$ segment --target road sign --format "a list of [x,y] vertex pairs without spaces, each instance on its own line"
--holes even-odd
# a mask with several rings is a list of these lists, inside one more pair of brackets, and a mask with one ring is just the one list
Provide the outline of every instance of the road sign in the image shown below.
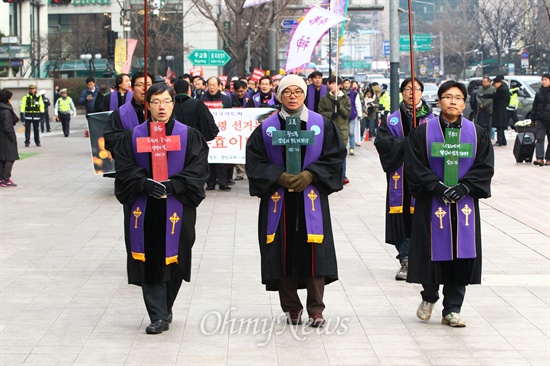
[[284,28],[288,29],[292,28],[299,23],[297,22],[299,21],[292,19],[283,19],[281,23],[281,27]]
[[30,58],[30,45],[17,45],[9,46],[3,45],[5,46],[0,46],[0,59],[21,58]]
[[343,68],[364,68],[368,67],[369,63],[368,64],[367,60],[348,60],[344,61],[341,61],[340,63],[340,67]]
[[230,61],[231,57],[223,50],[211,49],[198,49],[200,50],[195,50],[187,57],[189,61],[195,65],[206,66],[223,66]]
[[525,51],[522,51],[521,55],[521,59],[527,59],[529,58],[529,54],[527,50],[523,50]]
[[523,59],[522,57],[521,62],[521,68],[526,69],[530,68],[529,67],[529,59]]
[[16,67],[23,66],[24,63],[22,59],[14,59],[10,60],[10,66],[12,67]]
[[421,75],[425,75],[426,73],[426,69],[427,71],[426,65],[420,65],[420,73]]
[[390,41],[388,40],[384,40],[383,43],[383,56],[390,56]]
[[[431,34],[416,34],[413,38],[414,48],[415,52],[418,51],[432,51],[432,38]],[[400,52],[410,52],[410,35],[400,35]]]

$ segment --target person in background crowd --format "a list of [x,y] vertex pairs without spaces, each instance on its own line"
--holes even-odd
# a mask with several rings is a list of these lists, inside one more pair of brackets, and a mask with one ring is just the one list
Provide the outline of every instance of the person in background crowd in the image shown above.
[[94,113],[95,100],[96,100],[99,90],[99,89],[95,83],[95,77],[88,77],[86,80],[87,87],[82,92],[78,101],[78,105],[85,105],[86,113],[86,118],[90,113]]
[[378,102],[378,97],[371,88],[367,88],[365,95],[364,102],[366,110],[363,118],[361,124],[361,130],[360,132],[361,140],[363,140],[365,132],[368,127],[369,135],[369,140],[374,140],[377,134],[378,124],[377,125]]
[[51,132],[50,119],[49,112],[49,108],[51,105],[50,99],[46,97],[46,91],[42,89],[39,93],[43,100],[44,106],[44,113],[41,119],[40,124],[41,133],[47,132]]
[[76,109],[72,100],[71,97],[67,96],[67,89],[60,89],[60,97],[57,101],[54,107],[54,113],[56,120],[61,122],[63,132],[65,137],[68,137],[70,132],[70,123],[71,115],[76,115]]
[[263,76],[259,81],[259,90],[256,94],[251,97],[246,106],[247,108],[256,107],[254,108],[263,107],[276,107],[278,103],[275,95],[272,90],[272,79],[268,76]]
[[[542,165],[550,166],[550,73],[544,73],[541,78],[541,88],[537,92],[533,104],[532,118],[536,124],[536,158],[535,165],[544,166]],[[544,151],[544,142],[545,136],[548,140],[548,145],[546,149],[546,154]],[[544,164],[543,159],[547,159]]]
[[206,84],[204,78],[201,76],[195,76],[193,79],[193,87],[194,85],[193,97],[196,99],[201,99],[201,98],[204,93],[206,89]]
[[493,85],[496,90],[493,94],[484,93],[480,98],[489,98],[493,99],[492,127],[495,127],[497,131],[497,140],[494,146],[507,146],[507,141],[505,135],[505,131],[508,126],[508,117],[507,110],[510,100],[509,88],[504,80],[504,75],[497,75],[493,80]]
[[17,139],[15,129],[15,125],[19,120],[11,104],[11,100],[13,93],[9,90],[4,88],[0,90],[0,187],[18,187],[11,179],[12,170],[15,160],[19,159],[17,144]]
[[123,73],[118,74],[115,80],[115,90],[109,93],[107,93],[101,98],[99,94],[96,100],[95,111],[98,112],[109,111],[113,111],[127,102],[131,101],[133,97],[131,89],[132,88],[130,75]]
[[482,78],[481,85],[475,93],[472,93],[471,99],[476,100],[476,106],[478,107],[478,111],[477,115],[475,119],[475,123],[485,128],[490,136],[492,135],[492,123],[493,103],[493,99],[487,99],[483,98],[483,95],[488,94],[492,94],[496,92],[496,89],[491,85],[491,81],[489,77],[486,76]]
[[309,83],[307,93],[306,107],[310,110],[317,112],[319,111],[319,103],[321,99],[327,92],[327,88],[323,81],[323,74],[319,71],[313,71],[308,77]]
[[25,124],[25,147],[29,147],[30,145],[31,125],[33,130],[35,144],[39,147],[41,146],[40,139],[40,132],[39,127],[40,121],[44,112],[44,104],[41,96],[37,94],[37,88],[36,84],[29,84],[29,93],[23,96],[20,108],[20,118]]
[[[349,132],[349,116],[351,112],[351,103],[349,97],[341,90],[342,82],[342,78],[333,76],[328,79],[329,92],[322,97],[319,103],[319,113],[325,117],[332,120],[335,124],[345,146],[347,145]],[[344,157],[343,164],[343,184],[347,184],[350,182],[346,175],[346,160]]]

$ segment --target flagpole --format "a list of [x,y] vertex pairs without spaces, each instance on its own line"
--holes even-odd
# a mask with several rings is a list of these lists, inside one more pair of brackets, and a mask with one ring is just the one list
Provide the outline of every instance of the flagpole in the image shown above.
[[[148,79],[148,0],[144,0],[144,75],[145,73],[144,80],[144,90],[145,94],[147,93]],[[147,115],[147,102],[144,105],[144,111],[146,117]]]
[[416,114],[416,110],[415,89],[416,87],[415,74],[414,53],[413,40],[412,15],[412,0],[408,0],[409,29],[410,43],[410,53],[411,75],[412,80],[411,82],[412,92],[411,90],[412,95],[413,111],[413,127],[415,128],[417,127]]

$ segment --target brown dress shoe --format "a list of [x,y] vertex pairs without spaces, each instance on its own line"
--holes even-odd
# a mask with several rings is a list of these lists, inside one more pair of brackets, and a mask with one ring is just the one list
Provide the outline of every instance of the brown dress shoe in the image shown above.
[[301,316],[302,314],[302,310],[298,311],[291,311],[287,312],[287,324],[297,325],[302,324]]
[[315,313],[310,317],[309,322],[309,326],[317,328],[317,327],[321,327],[325,324],[325,320],[322,315],[322,313]]

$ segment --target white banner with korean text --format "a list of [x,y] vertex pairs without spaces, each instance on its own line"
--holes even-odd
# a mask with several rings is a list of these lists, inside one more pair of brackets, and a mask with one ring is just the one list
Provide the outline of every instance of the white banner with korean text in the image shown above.
[[257,127],[277,109],[272,108],[235,108],[231,109],[210,109],[211,112],[220,131],[215,139],[208,142],[209,148],[209,152],[208,163],[237,164],[245,164],[246,160],[246,143],[251,133]]

